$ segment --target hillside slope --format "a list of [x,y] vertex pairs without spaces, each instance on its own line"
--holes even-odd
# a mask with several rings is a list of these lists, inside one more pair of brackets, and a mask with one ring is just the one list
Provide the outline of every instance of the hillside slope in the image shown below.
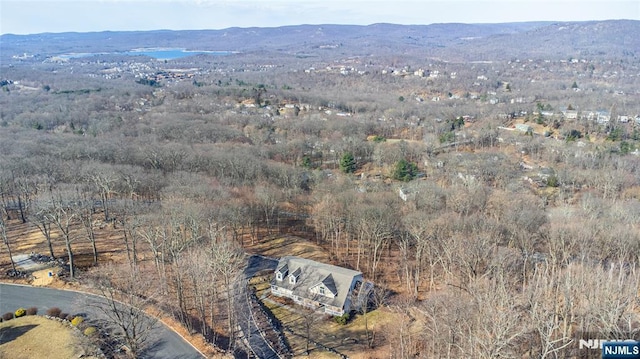
[[640,38],[634,35],[640,33],[640,21],[624,20],[559,23],[539,22],[492,24],[448,24],[414,25],[376,24],[366,26],[344,25],[304,25],[269,28],[231,28],[220,30],[169,31],[73,33],[48,33],[29,35],[17,35],[5,34],[0,37],[0,47],[4,62],[10,56],[26,53],[52,55],[70,52],[117,52],[139,47],[173,47],[204,50],[222,50],[239,51],[245,53],[303,55],[310,57],[337,58],[347,56],[405,56],[411,58],[438,57],[453,60],[495,60],[524,57],[563,59],[573,56],[605,57],[614,56],[635,56],[640,48]]

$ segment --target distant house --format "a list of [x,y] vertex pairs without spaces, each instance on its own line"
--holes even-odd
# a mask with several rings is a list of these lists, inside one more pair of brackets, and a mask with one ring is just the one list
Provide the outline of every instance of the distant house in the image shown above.
[[407,201],[411,199],[415,198],[415,192],[411,191],[410,189],[404,188],[399,188],[398,192],[401,199],[406,202]]
[[563,112],[565,119],[570,120],[577,120],[578,118],[578,111],[572,110],[567,110]]
[[278,109],[278,113],[282,116],[289,117],[294,116],[298,116],[299,112],[300,112],[300,108],[298,105],[294,104],[285,104],[279,108]]
[[[338,316],[357,308],[364,293],[369,291],[372,284],[363,280],[362,272],[292,256],[285,256],[280,259],[271,282],[271,293],[277,296],[290,298],[296,303],[314,309],[322,309],[325,313]],[[366,292],[363,288],[367,288]]]
[[529,125],[525,124],[516,124],[515,126],[516,130],[520,131],[521,132],[526,133],[528,134],[533,132],[533,128]]
[[583,112],[583,116],[587,118],[585,119],[592,121],[597,120],[598,116],[598,115],[596,111],[588,111],[584,113]]
[[555,176],[555,172],[552,168],[544,167],[542,169],[541,167],[538,173],[538,177],[543,178],[541,179],[546,180],[553,176]]
[[610,120],[610,115],[608,112],[604,111],[599,111],[597,114],[597,122],[602,124],[603,123],[608,123]]

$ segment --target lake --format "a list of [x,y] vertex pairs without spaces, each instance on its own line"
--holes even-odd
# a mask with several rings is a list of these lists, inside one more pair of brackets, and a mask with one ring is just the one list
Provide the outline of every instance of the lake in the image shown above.
[[229,55],[237,52],[231,51],[219,51],[197,50],[188,50],[180,48],[141,48],[122,52],[112,52],[90,53],[71,53],[59,55],[58,57],[70,59],[73,58],[81,58],[100,55],[116,55],[139,56],[146,56],[154,58],[158,60],[170,60],[203,54],[218,56]]

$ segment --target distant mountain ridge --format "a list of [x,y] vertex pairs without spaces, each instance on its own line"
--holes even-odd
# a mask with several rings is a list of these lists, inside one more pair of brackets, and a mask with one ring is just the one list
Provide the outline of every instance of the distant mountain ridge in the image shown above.
[[329,57],[342,56],[383,56],[436,57],[454,60],[497,60],[518,57],[540,57],[561,58],[587,56],[630,56],[637,57],[640,49],[640,21],[632,20],[611,20],[605,21],[571,22],[537,22],[486,24],[461,24],[401,25],[381,23],[366,26],[354,25],[303,25],[268,28],[231,28],[220,30],[188,30],[178,31],[166,30],[131,32],[49,33],[29,35],[17,35],[7,34],[0,36],[0,46],[3,58],[13,54],[32,53],[51,55],[73,52],[115,52],[144,47],[170,47],[203,50],[222,50],[255,53]]

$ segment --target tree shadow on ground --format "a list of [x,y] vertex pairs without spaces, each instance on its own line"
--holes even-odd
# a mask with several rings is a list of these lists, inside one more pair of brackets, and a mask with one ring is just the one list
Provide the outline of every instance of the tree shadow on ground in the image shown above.
[[10,342],[16,339],[39,325],[30,324],[28,325],[23,325],[0,328],[0,345]]

